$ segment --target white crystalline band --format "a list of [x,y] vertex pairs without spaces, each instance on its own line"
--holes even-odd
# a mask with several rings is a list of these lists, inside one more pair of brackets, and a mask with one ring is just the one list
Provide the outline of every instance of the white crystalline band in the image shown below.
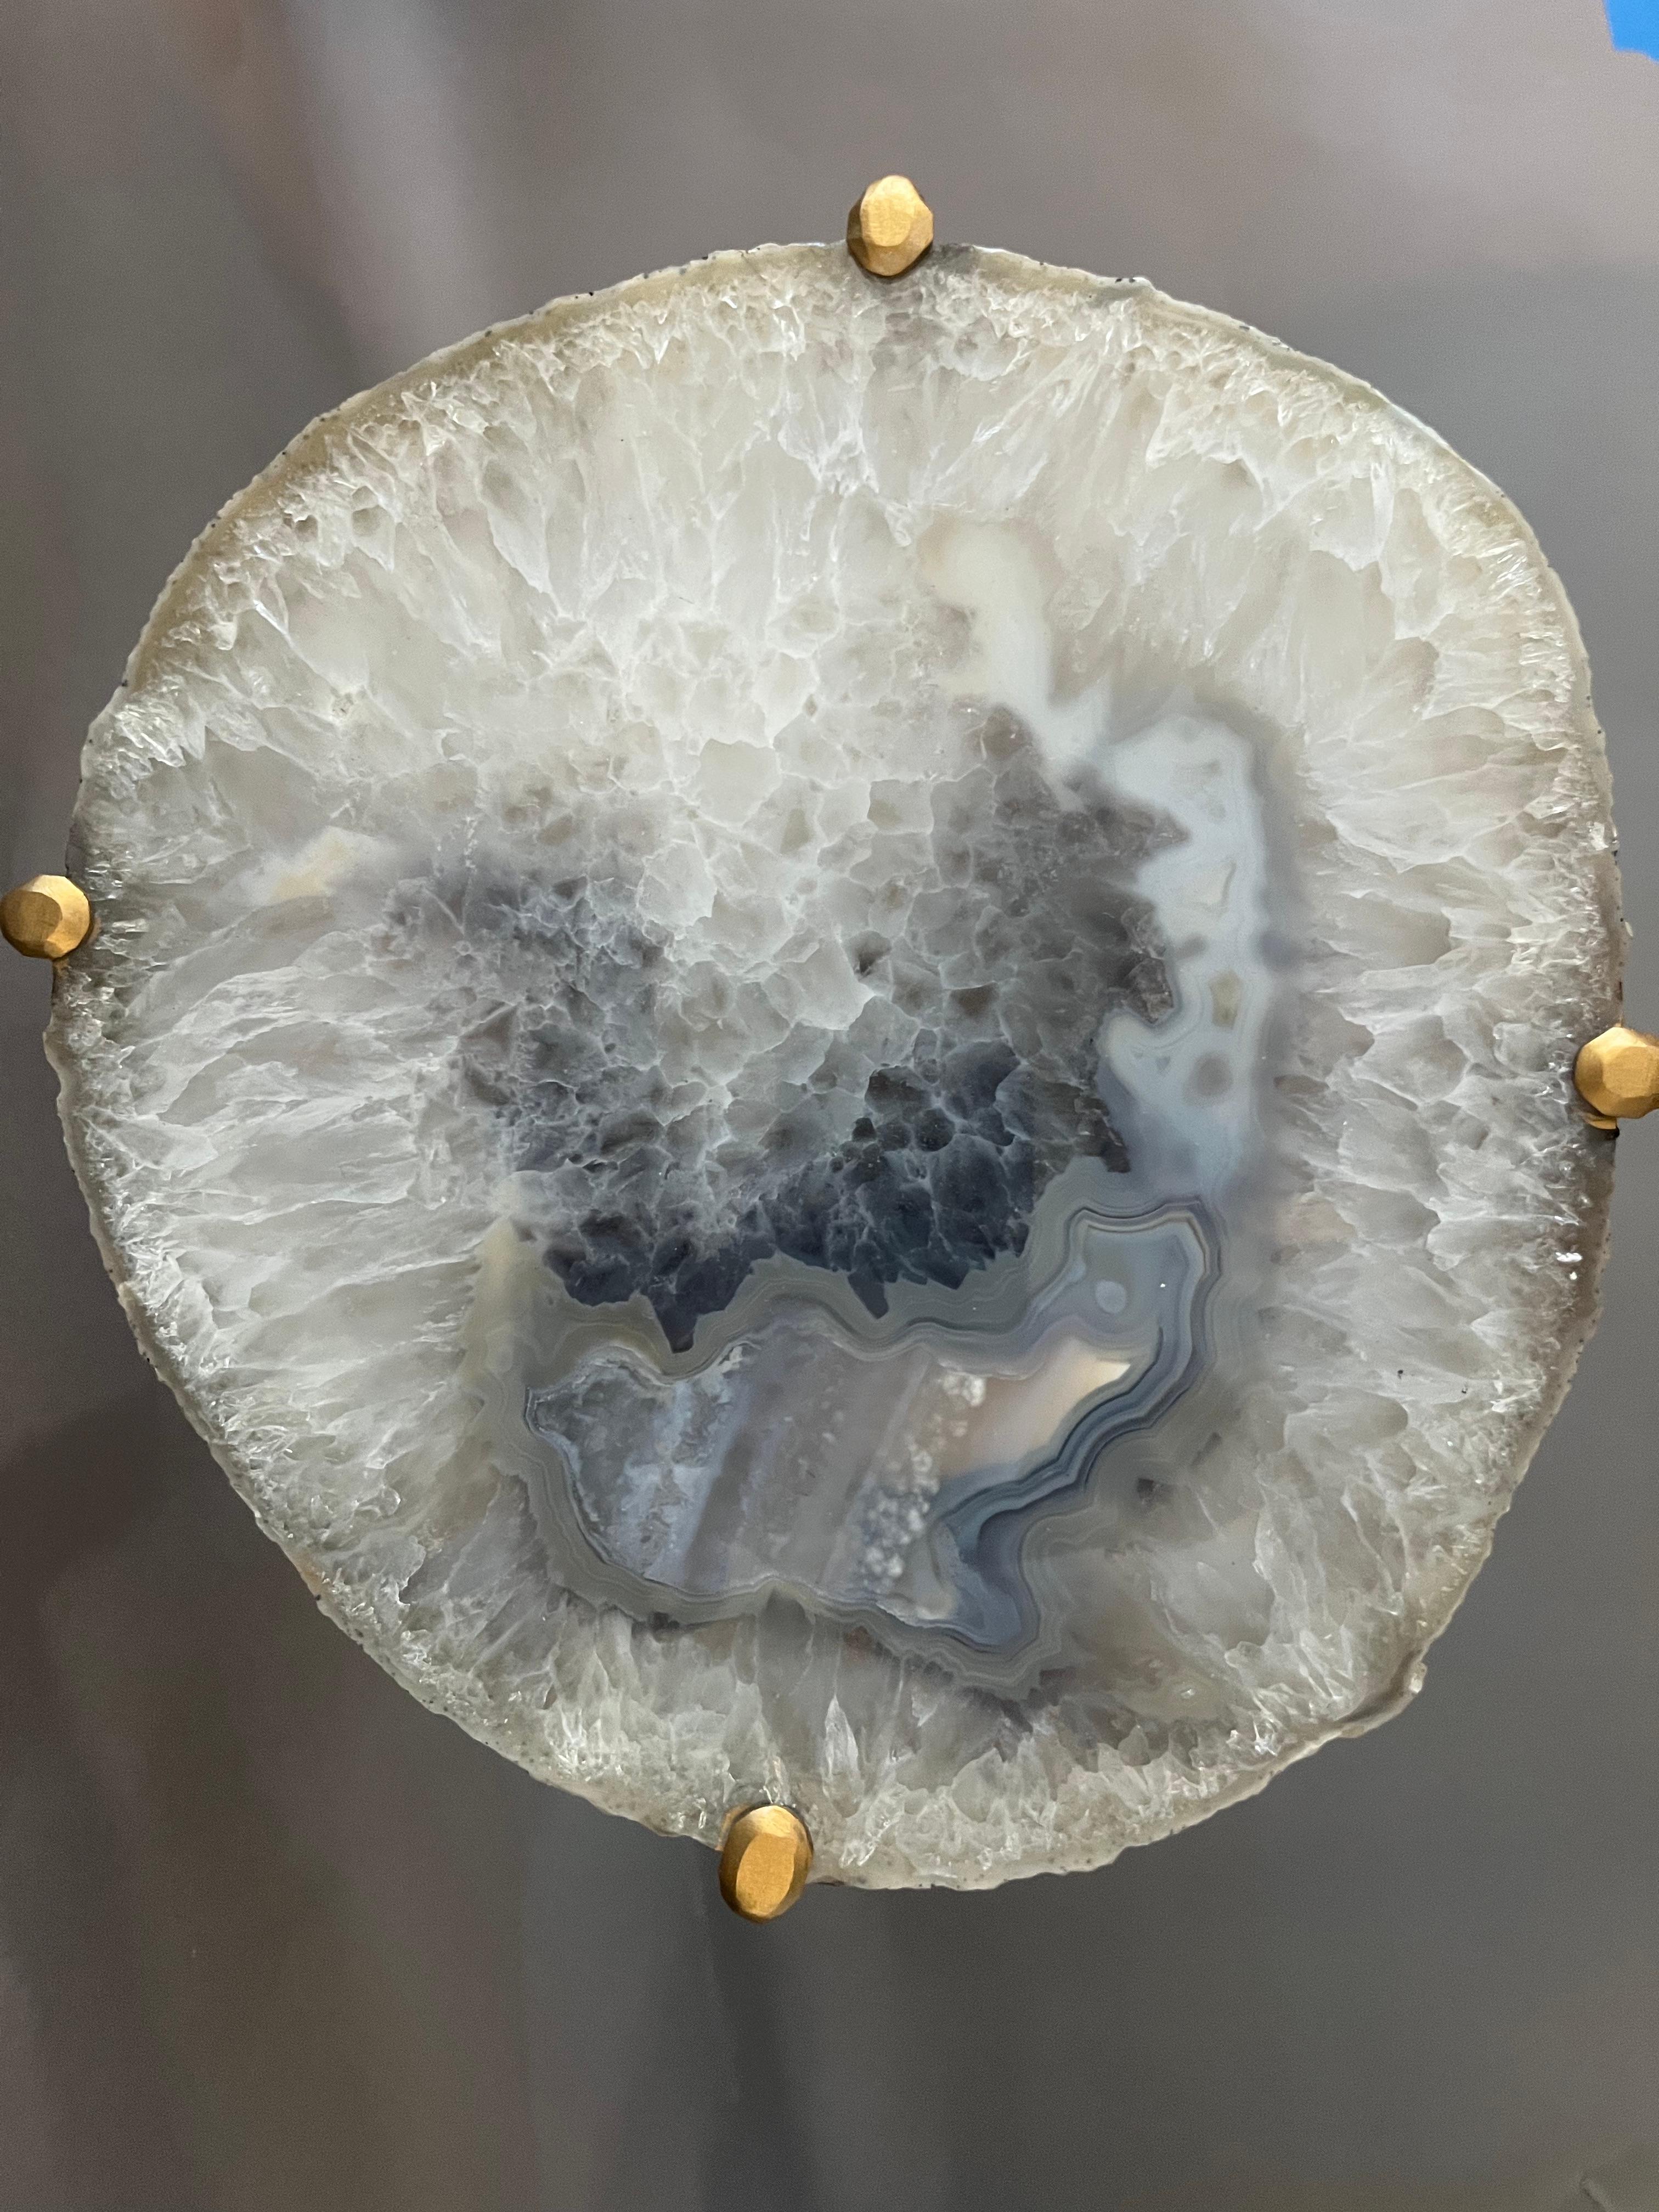
[[71,1151],[136,1327],[235,1482],[341,1621],[417,1694],[537,1773],[659,1827],[714,1837],[732,1805],[775,1795],[807,1817],[821,1873],[860,1884],[962,1883],[1097,1863],[1257,1787],[1290,1759],[1395,1706],[1478,1565],[1592,1320],[1611,1156],[1572,1108],[1573,1048],[1617,1010],[1619,939],[1605,769],[1571,613],[1515,510],[1430,434],[1350,379],[1155,292],[955,248],[877,288],[837,250],[793,247],[724,258],[553,307],[439,358],[323,420],[219,520],[175,577],[88,747],[76,838],[102,933],[60,977],[52,1036]]

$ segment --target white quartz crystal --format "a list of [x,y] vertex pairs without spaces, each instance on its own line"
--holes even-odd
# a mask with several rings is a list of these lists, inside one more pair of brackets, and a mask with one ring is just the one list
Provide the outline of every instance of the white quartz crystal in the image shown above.
[[59,976],[51,1037],[70,1148],[133,1325],[237,1486],[335,1618],[418,1696],[535,1773],[661,1829],[714,1838],[732,1808],[776,1796],[809,1822],[818,1875],[862,1885],[961,1884],[1097,1864],[1257,1788],[1292,1758],[1397,1710],[1480,1562],[1593,1321],[1612,1150],[1575,1110],[1573,1050],[1618,1011],[1620,937],[1607,775],[1572,614],[1515,509],[1425,429],[1347,377],[1153,290],[952,247],[885,285],[830,248],[735,254],[550,308],[441,356],[315,423],[204,536],[172,581],[87,749],[73,858],[102,927]]

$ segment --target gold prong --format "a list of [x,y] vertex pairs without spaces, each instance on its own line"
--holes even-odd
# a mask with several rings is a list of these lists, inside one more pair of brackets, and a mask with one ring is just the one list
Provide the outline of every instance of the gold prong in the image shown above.
[[1620,1120],[1640,1118],[1659,1107],[1659,1038],[1620,1024],[1614,1025],[1585,1043],[1577,1056],[1574,1079],[1594,1127],[1616,1127]]
[[787,1807],[763,1802],[739,1813],[730,1822],[723,1842],[720,1864],[720,1887],[725,1903],[742,1917],[758,1923],[774,1920],[790,1909],[799,1898],[810,1872],[813,1855],[811,1838],[803,1820]]
[[849,212],[846,235],[849,252],[862,268],[874,276],[891,279],[905,273],[925,254],[933,242],[933,216],[909,178],[890,174],[872,184]]
[[27,957],[59,960],[75,951],[90,935],[94,923],[91,907],[83,891],[68,878],[42,874],[17,885],[0,901],[0,933],[19,952]]

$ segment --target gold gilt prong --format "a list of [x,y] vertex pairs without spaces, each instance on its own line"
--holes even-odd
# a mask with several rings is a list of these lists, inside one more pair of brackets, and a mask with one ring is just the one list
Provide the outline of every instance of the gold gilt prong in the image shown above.
[[932,246],[934,234],[933,213],[909,179],[901,175],[889,175],[872,183],[849,212],[847,230],[848,248],[860,267],[876,276],[890,279],[902,275],[915,264]]
[[15,886],[0,902],[0,933],[16,951],[27,957],[60,961],[85,943],[93,931],[94,916],[85,893],[68,878],[42,874]]
[[1615,1130],[1620,1121],[1638,1119],[1659,1107],[1659,1038],[1617,1024],[1588,1042],[1576,1057],[1575,1080],[1593,1127]]
[[764,1802],[737,1814],[727,1827],[720,1855],[719,1883],[725,1903],[743,1918],[760,1923],[776,1919],[793,1906],[801,1894],[812,1864],[812,1844],[805,1823],[788,1807]]

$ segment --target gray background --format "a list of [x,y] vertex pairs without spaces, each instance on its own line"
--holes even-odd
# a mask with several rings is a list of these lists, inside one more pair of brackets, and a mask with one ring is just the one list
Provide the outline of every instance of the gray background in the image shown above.
[[[1405,1717],[1289,1772],[1261,1798],[1091,1877],[1035,1881],[988,1896],[812,1894],[786,1923],[753,1931],[722,1912],[710,1859],[544,1791],[413,1704],[317,1614],[136,1354],[94,1251],[61,1151],[44,1061],[45,969],[4,960],[0,1236],[0,2205],[7,2212],[530,2212],[778,2203],[825,2212],[1125,2206],[1137,2212],[1498,2212],[1659,2203],[1635,2146],[1659,2142],[1659,1516],[1652,1491],[1659,1128],[1625,1136],[1606,1322],[1485,1571]],[[1634,943],[1632,1012],[1659,1025],[1659,65],[1613,53],[1599,0],[0,0],[0,714],[6,879],[58,864],[80,743],[167,571],[213,510],[315,412],[433,346],[540,301],[726,245],[833,234],[868,177],[909,168],[954,235],[1161,282],[1343,362],[1431,422],[1519,499],[1580,609],[1614,761]]]

